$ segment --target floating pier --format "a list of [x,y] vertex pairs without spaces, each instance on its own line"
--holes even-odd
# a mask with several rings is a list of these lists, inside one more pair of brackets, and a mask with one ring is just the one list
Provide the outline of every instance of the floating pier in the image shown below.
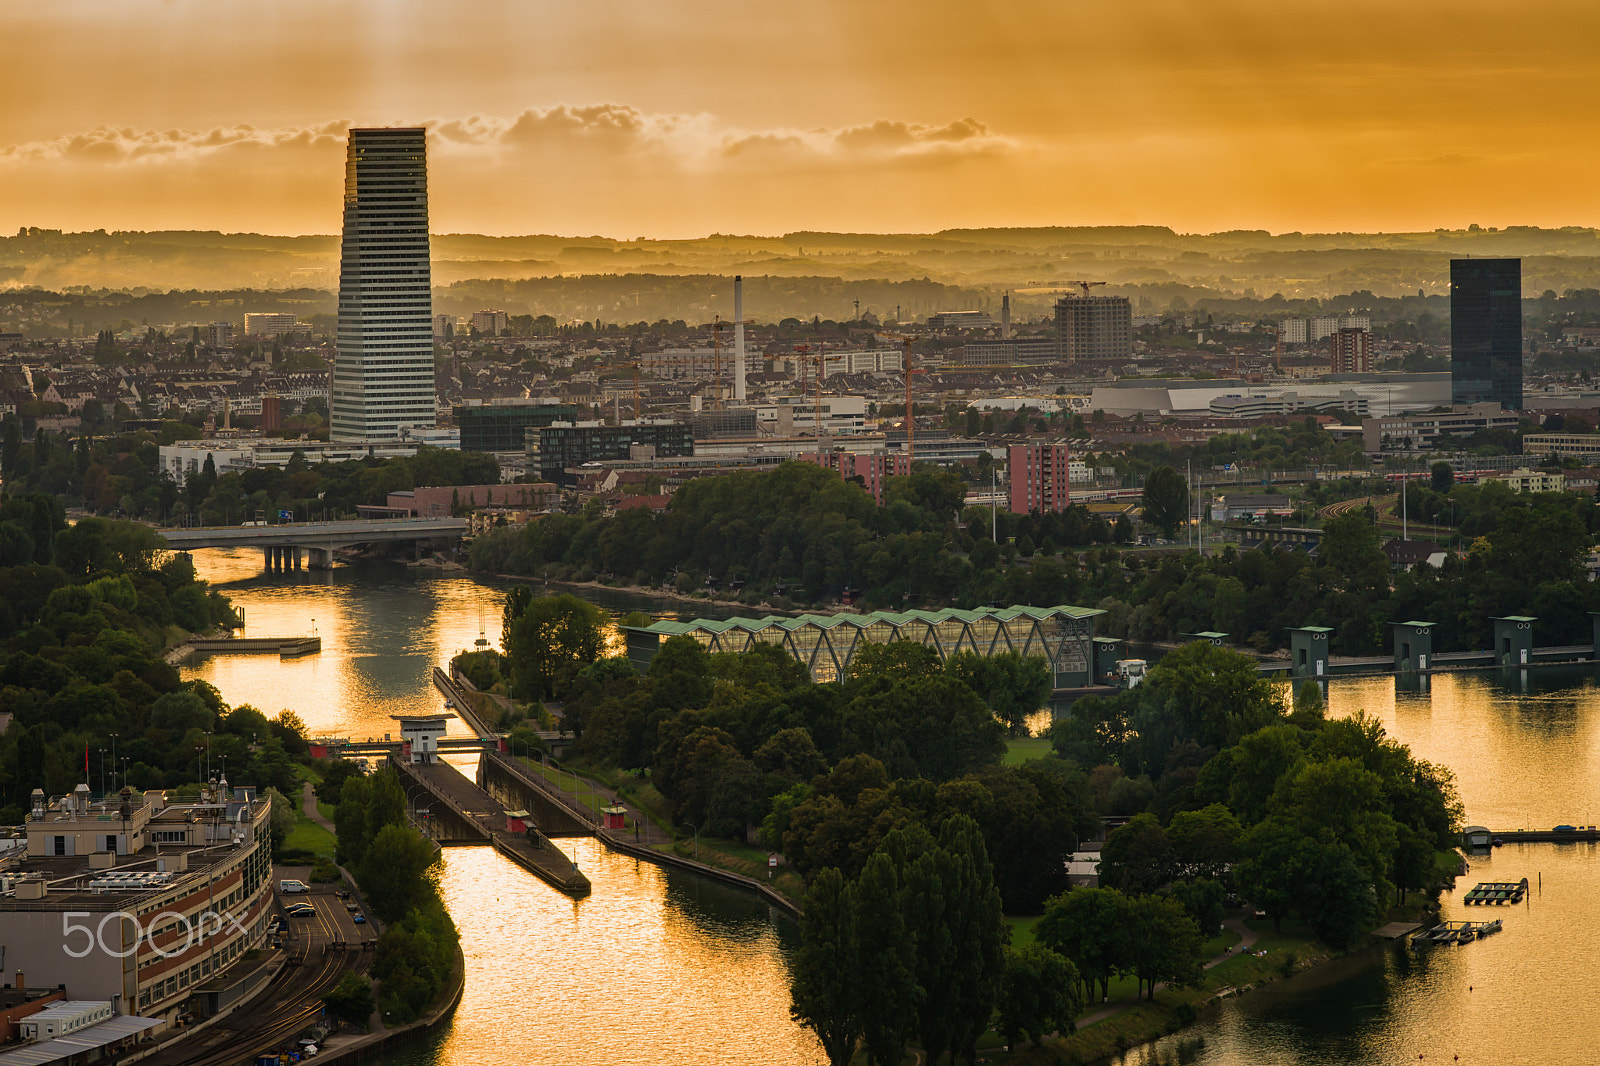
[[1417,933],[1410,940],[1410,946],[1417,949],[1442,944],[1463,944],[1492,935],[1502,930],[1502,920],[1497,919],[1486,922],[1458,921],[1445,922]]
[[1522,903],[1529,889],[1528,879],[1524,878],[1518,882],[1488,882],[1480,883],[1464,895],[1462,902],[1469,905],[1512,904]]

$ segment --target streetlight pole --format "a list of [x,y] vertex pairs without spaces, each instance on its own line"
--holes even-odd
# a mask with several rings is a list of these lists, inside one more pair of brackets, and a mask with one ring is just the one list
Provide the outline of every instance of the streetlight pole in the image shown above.
[[694,832],[693,844],[694,848],[694,857],[697,862],[698,858],[698,826],[694,825],[690,825]]
[[101,793],[103,797],[106,794],[105,785],[105,759],[106,749],[101,747],[98,751],[100,758],[100,773]]
[[116,774],[116,768],[118,764],[118,758],[116,752],[116,741],[119,735],[118,733],[114,732],[109,734],[111,741],[113,776],[113,786],[117,787]]

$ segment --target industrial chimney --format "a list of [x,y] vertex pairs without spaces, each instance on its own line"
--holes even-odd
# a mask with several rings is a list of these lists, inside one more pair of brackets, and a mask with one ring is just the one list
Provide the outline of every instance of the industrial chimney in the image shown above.
[[734,280],[734,402],[741,404],[746,401],[746,355],[744,331],[744,317],[742,305],[742,276],[736,276]]
[[1000,325],[1000,339],[1007,339],[1011,337],[1010,307],[1009,292],[1004,292],[1002,301]]

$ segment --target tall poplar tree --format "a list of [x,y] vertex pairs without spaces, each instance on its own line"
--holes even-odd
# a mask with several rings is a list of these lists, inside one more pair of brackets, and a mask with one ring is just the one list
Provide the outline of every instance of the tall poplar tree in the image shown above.
[[798,1024],[814,1032],[831,1066],[848,1066],[863,1030],[857,988],[858,966],[857,933],[854,896],[839,870],[831,867],[820,871],[806,896],[801,917],[801,945],[791,963],[791,1015]]

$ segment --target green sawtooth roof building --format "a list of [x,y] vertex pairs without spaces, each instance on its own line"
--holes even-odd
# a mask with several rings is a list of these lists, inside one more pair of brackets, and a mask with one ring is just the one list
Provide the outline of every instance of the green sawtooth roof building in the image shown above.
[[1095,617],[1104,613],[1098,609],[1061,605],[1050,607],[1021,606],[959,610],[853,613],[657,622],[647,627],[622,627],[631,661],[643,673],[664,639],[688,634],[714,652],[745,652],[759,642],[779,645],[807,666],[815,682],[835,681],[846,674],[856,650],[864,644],[908,639],[935,648],[942,660],[963,650],[988,655],[1010,651],[1044,656],[1051,665],[1055,688],[1090,684]]

